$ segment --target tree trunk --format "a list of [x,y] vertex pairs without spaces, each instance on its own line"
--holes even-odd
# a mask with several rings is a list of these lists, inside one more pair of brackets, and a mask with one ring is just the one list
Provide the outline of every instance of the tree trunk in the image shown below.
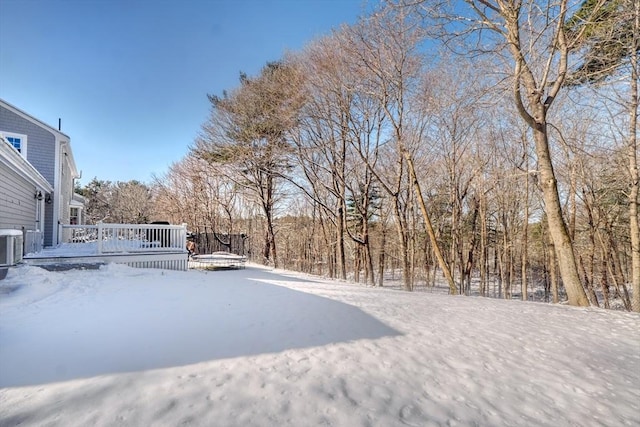
[[439,265],[444,275],[450,290],[450,294],[457,295],[458,291],[450,270],[443,256],[434,231],[430,217],[426,208],[426,204],[423,198],[418,180],[417,179],[413,161],[409,153],[403,148],[403,152],[408,163],[408,167],[410,174],[410,178],[413,184],[419,206],[421,210],[422,216],[425,223],[425,227],[430,240]]
[[373,258],[370,244],[367,237],[365,245],[365,259],[367,272],[366,273],[367,280],[367,284],[373,286],[375,285],[375,281],[373,265]]
[[528,231],[529,209],[529,192],[528,153],[525,153],[526,159],[526,168],[527,172],[525,176],[525,195],[524,218],[523,225],[521,265],[521,297],[522,301],[526,301],[528,297],[527,269],[528,259]]
[[470,229],[471,238],[469,245],[466,262],[463,274],[462,281],[464,285],[465,295],[470,295],[471,285],[471,278],[474,262],[474,255],[476,248],[478,239],[477,238],[477,228],[479,208],[479,200],[476,196],[473,201],[473,211],[471,214],[471,231]]
[[599,307],[598,299],[591,282],[588,276],[582,257],[580,257],[579,260],[583,273],[585,283],[587,290],[588,296],[592,305]]
[[383,288],[384,282],[385,261],[386,239],[386,228],[383,220],[381,222],[382,234],[381,239],[379,256],[378,263],[378,286]]
[[570,304],[576,306],[588,306],[589,302],[580,279],[572,243],[563,217],[557,185],[550,154],[545,122],[538,125],[534,131],[542,188],[549,229],[549,233],[553,243],[560,273]]
[[603,294],[603,298],[605,302],[605,308],[609,308],[609,293],[608,274],[608,270],[606,253],[602,250],[601,269],[601,280],[600,278],[601,289]]
[[[554,49],[547,64],[552,64],[551,58],[558,51],[557,71],[558,77],[549,90],[547,96],[543,99],[545,87],[537,82],[532,70],[525,58],[525,51],[520,42],[521,25],[520,4],[500,3],[501,13],[505,20],[508,47],[515,61],[514,80],[514,98],[519,114],[532,130],[534,138],[545,210],[549,227],[549,233],[554,244],[560,273],[570,304],[577,306],[588,306],[589,302],[581,282],[572,243],[562,213],[562,209],[550,149],[547,130],[547,112],[563,84],[566,75],[568,50],[562,25],[566,12],[566,1],[561,1],[554,36]],[[523,88],[529,107],[529,112],[523,100]]]
[[552,301],[554,303],[559,303],[559,289],[557,273],[556,266],[556,254],[555,247],[553,241],[550,241],[549,246],[549,271],[551,287]]
[[487,296],[487,283],[488,285],[487,276],[488,254],[488,240],[487,221],[486,194],[483,193],[480,200],[480,296]]
[[639,63],[638,58],[638,51],[636,48],[640,41],[640,2],[634,1],[634,38],[631,49],[630,61],[631,63],[631,79],[629,111],[630,122],[629,125],[629,138],[628,149],[630,180],[629,203],[631,247],[632,257],[632,276],[631,280],[632,288],[632,310],[636,312],[640,312],[640,230],[638,213],[640,177],[638,168],[637,147],[637,133],[638,125],[637,121],[638,109],[638,81],[639,77],[638,72]]
[[[371,247],[369,236],[369,221],[365,213],[363,217],[362,226],[364,258],[365,274],[365,281],[367,285],[374,286],[375,283],[373,269],[373,263]],[[367,203],[365,206],[368,206],[368,201]],[[369,208],[367,207],[364,209],[366,210]]]
[[336,228],[337,226],[337,251],[339,274],[340,279],[345,280],[347,279],[346,269],[345,239],[344,225],[345,223],[344,213],[344,209],[341,205],[338,209],[338,214]]
[[400,207],[400,201],[397,195],[393,195],[394,214],[396,218],[396,228],[401,251],[400,258],[402,263],[403,285],[404,290],[408,291],[412,291],[410,276],[410,265],[407,242],[407,236],[406,227],[402,218],[402,213]]
[[431,280],[432,260],[433,260],[431,248],[429,242],[429,240],[425,238],[423,241],[424,265],[424,269],[425,283],[426,287],[431,287],[435,285],[434,281]]
[[263,259],[265,264],[268,264],[270,260],[276,269],[278,265],[275,240],[275,232],[273,220],[274,192],[275,183],[274,176],[270,173],[268,173],[263,182],[261,202],[266,221],[266,226],[265,239],[263,253]]
[[356,284],[360,282],[361,258],[362,253],[360,245],[356,243],[354,249],[354,273],[353,280]]
[[505,299],[511,299],[511,295],[512,277],[511,273],[512,271],[512,265],[511,248],[510,243],[508,237],[506,219],[503,225],[504,226],[503,235],[503,241],[502,254],[500,258],[501,283],[503,287],[504,294],[500,295]]
[[[590,204],[592,202],[585,197],[585,203],[587,215],[589,231],[589,247],[588,251],[589,255],[589,273],[586,280],[590,280],[592,284],[595,283],[595,263],[596,241],[595,237],[597,230],[595,226],[592,208]],[[610,309],[608,286],[606,282],[606,267],[602,270],[605,271],[600,282],[602,291],[604,308]],[[606,253],[602,252],[602,265],[605,266],[606,262],[605,257]],[[582,194],[586,196],[584,189]]]
[[[455,283],[456,267],[457,267],[459,243],[458,236],[458,208],[456,203],[454,186],[451,184],[450,189],[449,201],[451,208],[451,215],[450,222],[451,226],[450,237],[450,242],[451,240],[449,251],[450,252],[448,265]],[[462,283],[460,283],[460,287],[458,289],[458,293],[463,294]]]

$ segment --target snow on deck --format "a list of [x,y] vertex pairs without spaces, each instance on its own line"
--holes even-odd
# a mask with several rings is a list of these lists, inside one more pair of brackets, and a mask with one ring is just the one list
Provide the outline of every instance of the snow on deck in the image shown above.
[[94,267],[101,264],[116,263],[141,268],[150,268],[167,269],[183,271],[188,269],[188,254],[186,249],[180,250],[173,248],[167,248],[149,247],[145,242],[135,241],[118,242],[118,251],[111,252],[98,250],[96,242],[70,243],[63,243],[51,248],[46,248],[38,252],[26,255],[23,260],[26,264],[44,266],[48,266],[56,270],[74,268]]
[[96,242],[87,242],[85,243],[62,243],[55,247],[50,247],[44,248],[40,251],[26,255],[25,258],[31,259],[46,258],[63,258],[76,257],[97,256],[98,254]]

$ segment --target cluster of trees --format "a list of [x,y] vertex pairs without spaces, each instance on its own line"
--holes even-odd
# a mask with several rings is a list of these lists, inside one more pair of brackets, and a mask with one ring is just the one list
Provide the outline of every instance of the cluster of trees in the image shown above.
[[83,187],[77,186],[75,191],[86,198],[85,213],[85,222],[89,224],[95,224],[99,222],[111,223],[144,224],[152,219],[154,210],[151,190],[147,185],[135,180],[124,182],[112,182],[95,178]]
[[411,1],[387,2],[368,15],[264,67],[257,76],[240,75],[239,85],[219,95],[209,95],[211,114],[187,155],[151,184],[155,215],[176,222],[187,222],[196,232],[246,233],[251,258],[278,266],[381,286],[396,273],[407,291],[444,280],[451,293],[557,301],[567,298],[570,304],[612,306],[614,298],[630,310],[640,311],[640,238],[638,228],[637,90],[640,14],[637,0],[590,0],[574,4],[567,0],[471,0],[447,2]]

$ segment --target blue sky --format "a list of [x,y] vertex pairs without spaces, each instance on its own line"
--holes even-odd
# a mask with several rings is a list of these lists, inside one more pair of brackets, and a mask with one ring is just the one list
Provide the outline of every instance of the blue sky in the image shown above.
[[149,183],[153,174],[160,175],[166,172],[171,163],[179,160],[185,155],[209,113],[207,93],[218,94],[237,85],[240,70],[254,76],[268,61],[278,60],[286,50],[296,51],[315,38],[328,34],[342,23],[354,23],[362,13],[367,0],[0,0],[0,98],[55,127],[61,117],[63,132],[70,136],[76,164],[84,175],[80,181],[83,186],[94,177],[112,181],[138,180]]

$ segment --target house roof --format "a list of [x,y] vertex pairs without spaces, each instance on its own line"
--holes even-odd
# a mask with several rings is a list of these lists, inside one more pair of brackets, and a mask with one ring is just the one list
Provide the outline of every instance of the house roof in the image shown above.
[[49,193],[53,191],[53,188],[49,182],[25,159],[0,135],[0,164],[1,162],[36,186]]
[[0,98],[0,105],[18,115],[44,129],[54,134],[57,140],[62,141],[62,144],[66,144],[68,148],[68,152],[67,152],[70,162],[71,170],[76,178],[80,178],[71,147],[69,136],[31,115]]
[[70,139],[70,137],[62,132],[42,121],[27,113],[4,100],[0,98],[0,104],[8,109],[21,116],[28,120],[33,122],[39,126],[44,128],[49,131],[62,138]]

